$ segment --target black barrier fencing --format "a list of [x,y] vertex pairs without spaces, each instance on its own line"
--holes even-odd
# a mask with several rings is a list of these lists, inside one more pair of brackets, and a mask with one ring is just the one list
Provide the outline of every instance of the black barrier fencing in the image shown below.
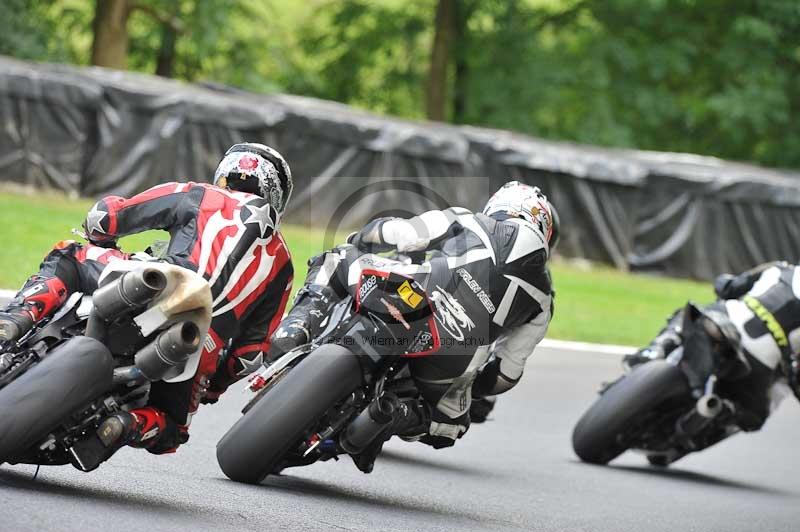
[[415,213],[452,204],[479,210],[492,191],[511,178],[540,186],[558,207],[563,227],[560,254],[608,263],[620,268],[707,279],[721,271],[740,271],[763,261],[779,259],[798,261],[800,236],[800,172],[772,170],[695,155],[607,149],[541,140],[504,131],[384,118],[335,103],[287,95],[258,95],[216,85],[191,85],[148,75],[102,69],[22,62],[0,56],[0,180],[94,197],[106,194],[132,195],[152,185],[171,180],[209,181],[221,155],[229,145],[245,140],[269,143],[285,155],[295,173],[295,195],[287,215],[289,221],[330,229],[361,224],[377,214]]

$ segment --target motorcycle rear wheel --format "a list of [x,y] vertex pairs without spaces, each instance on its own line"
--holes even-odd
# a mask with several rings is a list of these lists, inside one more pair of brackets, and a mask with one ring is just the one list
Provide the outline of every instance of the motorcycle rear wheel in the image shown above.
[[73,338],[57,347],[41,362],[35,365],[0,390],[0,463],[6,462],[15,463],[24,458],[24,454],[70,415],[111,388],[113,372],[113,362],[111,354],[103,344],[91,338],[79,336]]
[[362,371],[357,357],[344,347],[333,345],[324,345],[315,350],[297,365],[242,416],[217,444],[217,460],[224,474],[232,480],[245,483],[259,483],[276,468],[292,445],[297,443],[302,436],[331,406],[351,393],[362,384]]
[[572,437],[573,449],[580,459],[586,462],[596,464],[606,464],[627,450],[631,442],[625,440],[625,436],[647,415],[668,401],[683,397],[691,400],[691,392],[686,378],[679,368],[662,360],[656,360],[635,367],[630,373],[607,389],[583,415],[575,426]]

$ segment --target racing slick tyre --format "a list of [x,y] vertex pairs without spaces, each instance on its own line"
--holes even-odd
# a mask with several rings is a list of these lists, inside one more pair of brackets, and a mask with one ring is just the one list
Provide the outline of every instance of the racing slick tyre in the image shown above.
[[217,460],[224,474],[232,480],[247,483],[258,483],[273,471],[293,444],[334,404],[351,393],[362,384],[362,371],[357,357],[344,347],[330,344],[319,347],[298,364],[239,419],[217,444]]
[[25,457],[19,456],[43,438],[70,415],[112,387],[113,371],[113,362],[111,354],[103,344],[91,338],[78,336],[53,349],[44,360],[34,366],[0,390],[0,463],[7,462],[13,463]]
[[629,447],[631,433],[645,417],[667,401],[682,397],[691,398],[691,392],[686,378],[679,368],[662,360],[657,360],[636,366],[630,373],[607,389],[583,415],[575,426],[572,437],[573,448],[578,457],[585,462],[596,464],[606,464],[624,452]]

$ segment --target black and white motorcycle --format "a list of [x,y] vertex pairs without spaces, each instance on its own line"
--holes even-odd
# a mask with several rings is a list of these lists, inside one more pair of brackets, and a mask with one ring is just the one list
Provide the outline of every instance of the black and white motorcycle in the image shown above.
[[[740,431],[747,412],[741,393],[753,388],[752,383],[743,379],[752,378],[750,362],[741,350],[732,348],[718,349],[709,341],[685,341],[665,358],[635,365],[631,371],[603,388],[598,398],[583,415],[575,426],[572,437],[573,449],[583,461],[596,464],[606,464],[629,449],[643,453],[652,465],[666,466],[688,454],[705,449]],[[689,303],[683,311],[682,337],[691,338],[725,337],[713,320],[705,319],[703,311]],[[779,367],[777,373],[768,375],[761,386],[772,400],[772,408],[791,392],[787,383],[787,368]],[[705,327],[703,334],[693,336],[693,328]]]
[[414,358],[434,355],[440,348],[440,340],[432,302],[425,290],[414,279],[389,271],[382,271],[368,255],[359,259],[365,262],[354,295],[345,298],[335,306],[329,316],[326,328],[312,343],[289,352],[251,380],[250,389],[254,394],[243,410],[243,415],[217,444],[217,459],[224,473],[233,480],[256,484],[267,476],[289,467],[302,466],[347,455],[357,456],[390,425],[399,399],[420,397],[409,371],[408,362]]

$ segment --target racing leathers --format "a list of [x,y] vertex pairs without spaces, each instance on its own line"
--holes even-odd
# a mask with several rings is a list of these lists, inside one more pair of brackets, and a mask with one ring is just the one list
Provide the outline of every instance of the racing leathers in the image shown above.
[[213,300],[212,321],[194,379],[179,383],[153,382],[147,408],[134,410],[137,423],[145,423],[144,432],[158,436],[148,438],[140,445],[155,453],[170,452],[187,439],[190,421],[201,400],[212,402],[234,382],[259,368],[269,347],[269,337],[280,322],[291,289],[293,270],[288,248],[278,230],[278,213],[266,200],[254,194],[235,192],[207,184],[173,182],[154,187],[129,199],[113,196],[102,199],[91,208],[84,225],[91,243],[85,245],[70,241],[60,243],[47,255],[37,275],[32,276],[9,306],[9,312],[22,308],[36,320],[44,318],[75,292],[92,293],[105,266],[112,260],[132,258],[115,247],[116,238],[153,229],[169,231],[170,240],[164,261],[195,271],[210,283]]
[[[421,440],[436,447],[450,446],[466,432],[470,424],[469,410],[473,395],[490,395],[502,393],[513,387],[521,378],[526,360],[544,336],[553,313],[553,292],[547,264],[549,250],[545,238],[536,226],[520,218],[497,214],[489,217],[459,207],[438,211],[430,211],[410,219],[388,218],[374,220],[349,239],[350,243],[313,258],[309,263],[309,274],[293,308],[274,336],[274,343],[302,328],[310,338],[319,332],[319,324],[332,302],[353,291],[361,270],[368,268],[394,272],[412,277],[424,287],[434,305],[441,348],[435,355],[412,360],[410,368],[430,415]],[[375,254],[381,251],[410,256],[425,254],[414,261],[389,259]]]
[[[738,345],[732,346],[745,356],[751,370],[744,377],[719,384],[742,407],[737,414],[737,423],[743,430],[752,431],[760,428],[777,405],[792,391],[800,400],[800,388],[797,381],[797,358],[800,351],[800,267],[783,262],[776,262],[762,265],[739,275],[724,274],[715,279],[714,288],[719,300],[708,307],[725,313],[737,331]],[[631,366],[655,358],[663,358],[685,341],[682,329],[683,311],[678,311],[670,319],[667,325],[648,347],[626,359]]]

